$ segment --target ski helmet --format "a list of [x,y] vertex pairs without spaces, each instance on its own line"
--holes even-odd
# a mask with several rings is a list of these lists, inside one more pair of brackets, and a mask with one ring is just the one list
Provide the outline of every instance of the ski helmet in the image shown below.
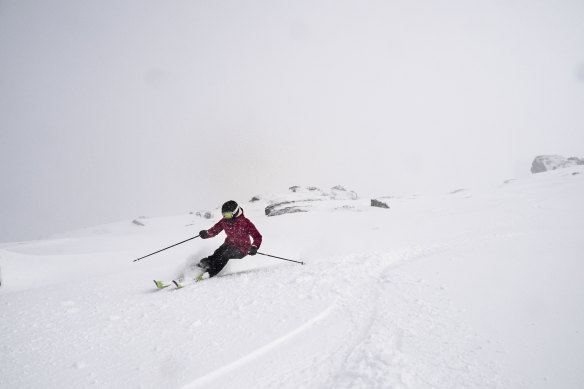
[[236,217],[240,215],[242,211],[240,207],[235,201],[231,200],[224,203],[221,210],[223,217],[227,219],[231,219]]

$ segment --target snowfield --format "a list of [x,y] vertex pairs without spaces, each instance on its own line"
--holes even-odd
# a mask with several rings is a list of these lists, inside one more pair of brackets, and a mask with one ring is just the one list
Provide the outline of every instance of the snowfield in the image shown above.
[[[190,263],[211,253],[223,240],[224,234],[204,241],[197,239],[135,263],[134,259],[190,237],[213,225],[217,217],[209,220],[192,214],[161,218],[141,218],[142,227],[129,221],[90,228],[44,240],[0,245],[1,288],[0,297],[0,388],[383,388],[407,389],[430,388],[580,389],[584,387],[584,169],[579,166],[508,181],[495,188],[478,192],[471,189],[430,197],[389,198],[390,209],[372,208],[367,198],[326,198],[307,211],[270,217],[263,213],[271,198],[285,201],[288,195],[265,196],[253,203],[240,203],[265,238],[259,251],[306,262],[304,266],[259,255],[231,261],[221,276],[181,289],[156,290],[152,279],[172,279]],[[290,193],[289,199],[298,200],[298,193]]]

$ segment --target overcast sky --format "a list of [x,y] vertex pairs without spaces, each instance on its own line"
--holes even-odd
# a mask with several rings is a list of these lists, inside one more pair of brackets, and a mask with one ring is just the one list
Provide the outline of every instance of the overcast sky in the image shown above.
[[500,183],[504,179],[529,175],[531,160],[540,153],[584,157],[584,2],[580,0],[326,1],[256,1],[0,0],[0,241],[34,239],[65,230],[144,215],[155,216],[216,207],[230,198],[244,203],[254,194],[282,191],[293,185],[333,186],[339,183],[365,196],[435,193]]

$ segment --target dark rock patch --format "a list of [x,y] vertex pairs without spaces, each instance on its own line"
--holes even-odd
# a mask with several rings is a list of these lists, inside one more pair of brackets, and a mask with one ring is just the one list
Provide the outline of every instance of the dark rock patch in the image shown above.
[[389,209],[390,207],[386,202],[376,199],[371,199],[371,206],[374,207],[384,208]]

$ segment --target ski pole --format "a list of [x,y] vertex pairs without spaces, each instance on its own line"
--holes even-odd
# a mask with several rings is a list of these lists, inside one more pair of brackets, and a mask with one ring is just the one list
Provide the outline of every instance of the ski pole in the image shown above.
[[175,244],[147,255],[133,260],[133,262],[135,262],[150,256],[171,248],[184,243],[188,241],[192,240],[200,236],[198,234],[197,236],[190,238]]
[[284,258],[276,256],[263,253],[259,252],[256,253],[258,254],[270,257],[292,262],[299,263],[303,265],[304,265],[304,262],[297,261]]

